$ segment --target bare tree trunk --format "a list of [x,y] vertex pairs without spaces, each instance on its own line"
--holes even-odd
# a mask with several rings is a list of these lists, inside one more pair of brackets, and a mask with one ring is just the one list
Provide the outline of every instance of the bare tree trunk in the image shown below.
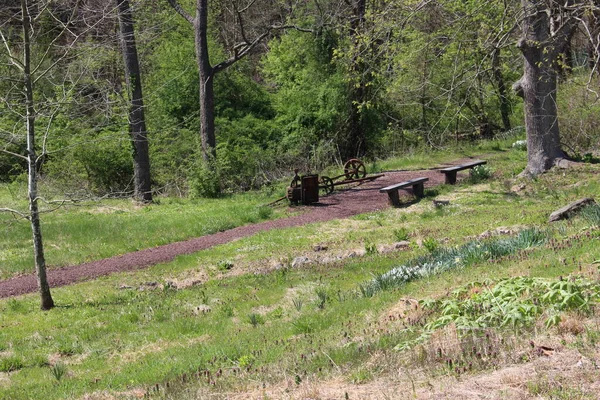
[[126,78],[130,96],[129,127],[133,150],[134,178],[134,198],[144,202],[152,202],[149,148],[144,112],[144,107],[140,71],[135,38],[133,17],[128,0],[116,0],[117,2],[120,31],[122,42],[122,50],[126,72]]
[[525,16],[523,20],[523,35],[519,42],[518,46],[524,57],[524,75],[513,87],[524,100],[525,122],[527,138],[528,163],[524,174],[535,176],[548,170],[566,157],[560,146],[560,140],[556,100],[557,86],[557,75],[556,62],[563,39],[558,36],[552,37],[550,29],[550,16],[544,1],[522,0],[522,5]]
[[216,158],[216,143],[214,113],[214,72],[209,59],[207,34],[208,22],[208,0],[197,0],[197,16],[194,21],[195,41],[197,62],[199,69],[200,127],[201,139],[203,154],[205,161],[214,161]]
[[46,267],[38,205],[37,184],[37,170],[36,166],[37,156],[35,148],[35,116],[33,86],[31,74],[30,39],[30,33],[31,19],[29,14],[26,0],[21,0],[24,56],[23,61],[23,68],[26,103],[27,154],[28,166],[28,181],[29,217],[32,229],[34,250],[35,265],[39,290],[41,299],[41,310],[48,310],[54,307],[54,302],[51,295],[46,273]]
[[233,56],[213,66],[209,61],[208,24],[208,17],[209,11],[208,0],[196,0],[196,12],[194,17],[187,13],[177,0],[166,0],[185,20],[192,24],[194,29],[196,57],[199,71],[199,92],[200,114],[200,133],[204,160],[213,162],[216,158],[215,115],[214,86],[214,79],[215,75],[229,67],[244,57],[266,37],[274,27],[265,27],[263,32],[251,40],[246,38],[242,16],[244,12],[248,9],[249,5],[240,10],[233,4],[235,14],[242,32],[243,42],[237,44],[233,50]]

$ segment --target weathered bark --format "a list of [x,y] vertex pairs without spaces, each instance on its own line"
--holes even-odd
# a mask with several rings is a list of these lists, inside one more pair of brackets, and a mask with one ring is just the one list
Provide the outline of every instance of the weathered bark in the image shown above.
[[130,103],[129,116],[129,130],[132,142],[134,171],[134,197],[143,202],[152,202],[149,148],[145,118],[141,78],[134,29],[134,23],[130,5],[128,0],[116,0],[117,4],[123,57],[126,73],[126,79],[129,92]]
[[204,160],[208,161],[216,159],[216,145],[214,113],[215,109],[214,100],[214,71],[210,63],[209,57],[207,32],[208,26],[208,0],[197,0],[197,15],[194,21],[195,41],[197,62],[199,70],[199,84],[201,139]]
[[29,218],[31,224],[33,239],[35,265],[41,302],[40,306],[42,310],[48,310],[54,307],[54,302],[51,295],[46,273],[46,267],[38,205],[37,182],[37,169],[36,167],[37,155],[35,147],[35,114],[33,88],[33,80],[31,75],[30,34],[31,19],[29,14],[26,0],[21,0],[22,15],[23,45],[24,52],[23,57],[23,73],[26,102],[27,157],[28,165],[28,184]]
[[521,0],[525,16],[522,22],[523,30],[523,35],[519,42],[518,46],[524,57],[524,73],[522,77],[513,87],[524,100],[525,122],[527,138],[528,163],[524,174],[535,176],[548,170],[567,157],[561,148],[556,100],[557,88],[557,60],[571,29],[566,23],[552,33],[550,27],[551,17],[549,12],[546,8],[546,3],[533,0]]

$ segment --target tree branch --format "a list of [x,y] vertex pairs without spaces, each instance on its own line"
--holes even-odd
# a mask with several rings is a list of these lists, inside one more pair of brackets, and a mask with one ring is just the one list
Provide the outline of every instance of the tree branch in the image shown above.
[[12,64],[22,71],[24,70],[24,68],[22,64],[18,59],[13,56],[9,45],[7,40],[1,30],[0,31],[0,36],[6,48],[8,53],[8,57]]
[[195,22],[195,18],[192,18],[181,6],[176,0],[167,0],[168,2],[172,7],[176,11],[185,19],[191,24],[193,25]]
[[230,58],[218,64],[213,67],[213,71],[215,74],[227,68],[244,57],[266,37],[271,33],[271,27],[265,32],[264,32],[255,39],[252,43],[246,44],[242,44],[242,49],[238,52],[236,51],[234,55]]
[[7,212],[25,219],[26,219],[30,218],[25,214],[16,210],[8,208],[0,208],[0,212]]
[[0,152],[2,152],[10,155],[13,156],[26,160],[28,160],[28,158],[24,156],[17,153],[15,153],[5,149],[0,149]]

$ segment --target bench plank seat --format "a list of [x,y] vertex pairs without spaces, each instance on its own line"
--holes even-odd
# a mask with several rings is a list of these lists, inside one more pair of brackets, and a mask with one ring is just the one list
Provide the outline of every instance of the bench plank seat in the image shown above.
[[445,184],[455,184],[456,180],[457,172],[463,170],[473,168],[476,166],[483,165],[488,162],[484,160],[477,160],[475,161],[459,165],[441,169],[438,171],[445,174]]
[[389,201],[392,206],[397,207],[400,205],[399,196],[398,190],[404,188],[411,186],[415,197],[419,198],[423,197],[424,193],[424,182],[430,180],[426,177],[420,177],[407,181],[396,184],[382,188],[378,191],[381,193],[388,193]]

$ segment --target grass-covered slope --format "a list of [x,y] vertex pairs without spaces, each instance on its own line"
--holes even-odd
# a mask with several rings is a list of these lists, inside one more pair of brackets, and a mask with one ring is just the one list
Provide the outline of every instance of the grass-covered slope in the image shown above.
[[[598,271],[600,230],[594,212],[551,225],[546,222],[550,212],[574,200],[599,194],[598,165],[584,165],[553,171],[530,182],[514,177],[525,164],[525,153],[500,146],[481,150],[495,174],[489,181],[439,187],[413,206],[301,227],[265,232],[133,273],[121,274],[53,290],[58,307],[48,312],[39,312],[36,294],[0,301],[0,399],[77,398],[99,399],[148,397],[157,398],[387,398],[401,392],[408,398],[465,393],[487,385],[480,381],[487,375],[508,398],[514,386],[526,397],[596,398],[592,365],[599,358]],[[381,280],[400,268],[416,268],[438,262],[447,266],[387,284]],[[555,356],[563,362],[543,376],[528,373],[524,366],[553,361]],[[189,217],[198,205],[163,201],[158,207],[167,207]],[[524,368],[513,381],[499,374],[509,368]],[[61,218],[76,222],[83,211],[68,209]],[[122,218],[119,226],[125,231],[136,222],[134,218]],[[450,200],[450,205],[437,208],[430,203],[432,198]],[[169,232],[179,229],[164,219],[161,230]],[[583,360],[578,370],[563,360]],[[393,250],[391,244],[403,240],[410,243]],[[147,215],[152,210],[124,212]],[[101,218],[124,216],[114,212]]]

